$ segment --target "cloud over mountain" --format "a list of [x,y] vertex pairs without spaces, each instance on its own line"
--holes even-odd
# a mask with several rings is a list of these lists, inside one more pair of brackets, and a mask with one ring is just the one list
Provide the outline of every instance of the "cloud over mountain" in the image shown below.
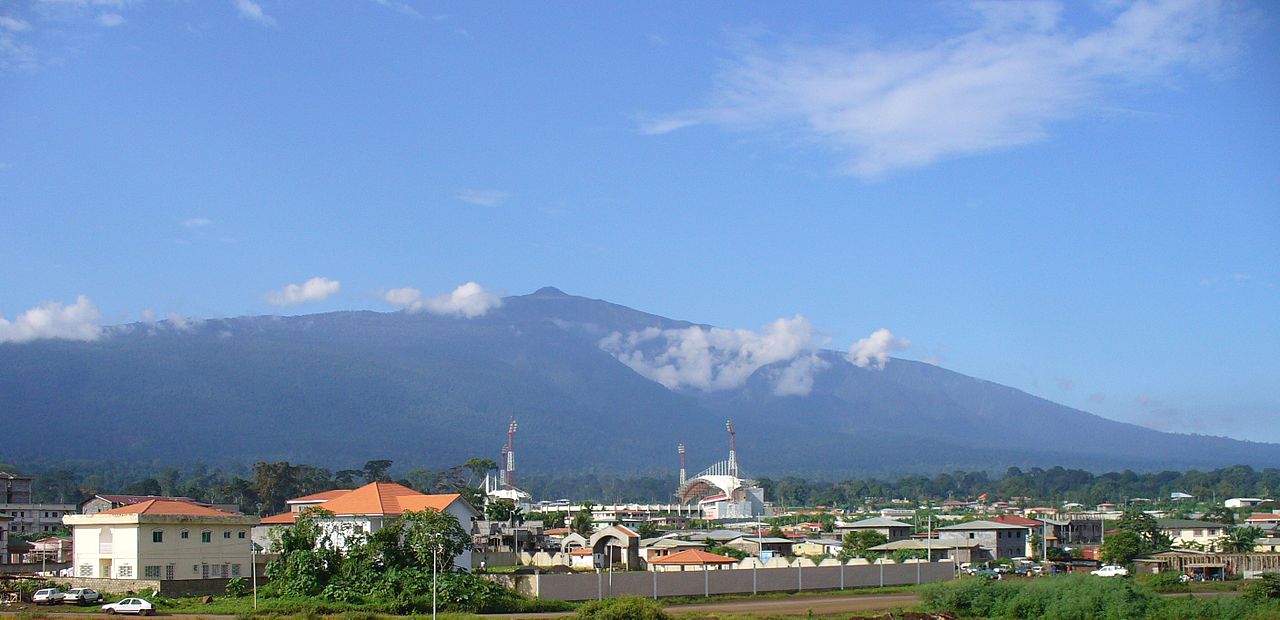
[[102,334],[101,315],[95,305],[84,295],[80,295],[73,304],[67,305],[57,302],[47,302],[24,312],[10,322],[0,315],[0,343],[9,342],[23,342],[39,339],[61,339],[87,341],[96,339]]
[[476,282],[467,282],[448,293],[425,299],[419,289],[409,287],[392,289],[385,292],[383,298],[389,304],[405,308],[408,312],[417,312],[424,311],[439,315],[473,318],[485,315],[491,310],[502,305],[502,300],[500,296],[484,288]]
[[268,293],[267,300],[271,304],[279,306],[287,306],[321,301],[339,292],[341,286],[339,281],[321,277],[314,277],[301,284],[290,284],[278,291]]

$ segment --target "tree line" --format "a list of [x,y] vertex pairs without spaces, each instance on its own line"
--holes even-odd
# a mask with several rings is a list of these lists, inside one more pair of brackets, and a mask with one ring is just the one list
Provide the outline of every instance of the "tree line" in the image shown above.
[[[1280,469],[1239,465],[1208,471],[1169,471],[1140,473],[1128,470],[1098,474],[1079,469],[1010,467],[999,477],[985,471],[953,471],[930,476],[914,475],[891,480],[859,478],[836,482],[806,479],[794,476],[757,478],[768,500],[781,507],[814,506],[855,509],[899,499],[916,502],[975,499],[985,494],[989,500],[1023,497],[1046,502],[1078,502],[1087,506],[1105,502],[1123,503],[1138,497],[1163,501],[1174,491],[1192,494],[1198,501],[1217,503],[1226,498],[1240,496],[1270,498],[1280,495]],[[115,466],[84,462],[55,465],[23,472],[35,477],[34,493],[38,502],[73,503],[100,493],[184,496],[203,501],[238,504],[248,514],[270,514],[284,510],[286,499],[326,490],[355,487],[370,481],[393,480],[425,493],[459,493],[478,501],[484,474],[497,468],[491,459],[477,458],[436,471],[418,467],[394,475],[392,460],[369,460],[360,468],[334,470],[306,464],[260,462],[248,467],[214,468],[199,463],[185,469],[155,465]],[[574,474],[524,476],[516,482],[538,499],[569,499],[573,501],[667,503],[674,501],[675,476],[586,472]],[[0,471],[24,473],[9,465],[0,464]]]

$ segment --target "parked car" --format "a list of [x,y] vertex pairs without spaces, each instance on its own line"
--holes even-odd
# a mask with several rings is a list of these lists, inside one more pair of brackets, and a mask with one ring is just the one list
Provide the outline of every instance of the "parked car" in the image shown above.
[[64,593],[55,588],[44,588],[36,591],[32,597],[32,603],[39,605],[53,605],[62,603],[65,597]]
[[95,603],[101,600],[101,595],[94,590],[89,588],[75,588],[67,591],[63,602],[67,603],[84,604]]
[[976,570],[975,575],[980,578],[990,580],[1000,580],[1003,578],[1002,574],[994,570],[985,568]]
[[1091,571],[1092,575],[1103,577],[1124,576],[1128,576],[1129,572],[1126,568],[1116,565],[1104,565],[1098,569]]
[[127,613],[132,613],[140,615],[150,615],[154,613],[154,606],[149,602],[140,598],[126,598],[118,602],[102,605],[102,609],[106,614]]

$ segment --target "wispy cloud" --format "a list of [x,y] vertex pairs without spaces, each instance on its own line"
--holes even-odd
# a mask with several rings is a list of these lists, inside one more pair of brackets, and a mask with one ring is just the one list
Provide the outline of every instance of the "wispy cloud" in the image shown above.
[[274,291],[267,294],[267,301],[273,305],[282,306],[294,305],[321,301],[339,292],[341,282],[323,277],[314,277],[301,284],[290,284],[278,291]]
[[494,189],[483,189],[465,188],[457,191],[456,199],[472,204],[482,206],[498,206],[508,200],[514,195],[508,192]]
[[21,32],[29,30],[31,27],[30,23],[22,19],[9,16],[0,16],[0,31],[15,32]]
[[11,342],[23,342],[39,339],[61,339],[86,341],[95,340],[100,337],[103,331],[100,312],[86,296],[80,295],[73,304],[67,305],[57,302],[47,302],[24,312],[11,321],[0,315],[0,343]]
[[104,12],[95,19],[96,23],[104,27],[116,27],[125,24],[127,20],[121,15],[117,13]]
[[277,23],[274,18],[266,14],[260,4],[252,0],[234,0],[235,6],[238,12],[241,17],[268,27],[274,27]]
[[203,217],[192,217],[182,222],[182,225],[187,228],[202,228],[208,226],[213,223],[210,219]]
[[661,134],[704,122],[737,131],[781,135],[786,140],[820,145],[846,159],[845,171],[872,180],[895,170],[928,165],[943,159],[1015,147],[1046,139],[1052,122],[1081,116],[1138,85],[1171,83],[1181,69],[1213,67],[1232,54],[1245,20],[1219,3],[1190,0],[1137,1],[1116,11],[1117,3],[1099,3],[1101,25],[1088,32],[1064,25],[1059,4],[1047,2],[973,3],[969,9],[973,28],[913,45],[873,46],[841,43],[804,46],[762,42],[758,38],[739,48],[722,66],[704,106],[641,122],[643,133]]
[[466,318],[477,318],[502,305],[501,296],[485,289],[476,282],[466,282],[450,292],[426,299],[419,289],[409,287],[392,289],[385,292],[383,298],[389,304],[403,308],[410,312],[418,312],[425,311],[433,314]]
[[423,16],[418,10],[406,2],[394,0],[370,0],[380,6],[391,9],[416,18],[422,18]]

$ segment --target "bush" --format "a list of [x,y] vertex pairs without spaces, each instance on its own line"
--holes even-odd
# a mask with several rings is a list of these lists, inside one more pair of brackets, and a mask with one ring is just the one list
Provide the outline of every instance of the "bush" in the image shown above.
[[249,587],[246,581],[243,577],[232,577],[227,583],[224,590],[226,595],[234,597],[243,597],[248,593]]
[[670,617],[656,601],[636,596],[621,597],[591,602],[580,607],[574,617],[580,620],[669,620]]
[[1183,592],[1188,592],[1190,589],[1189,585],[1182,582],[1182,575],[1172,572],[1157,573],[1159,574],[1142,575],[1138,577],[1138,582],[1143,585],[1149,587],[1156,592],[1162,593]]

